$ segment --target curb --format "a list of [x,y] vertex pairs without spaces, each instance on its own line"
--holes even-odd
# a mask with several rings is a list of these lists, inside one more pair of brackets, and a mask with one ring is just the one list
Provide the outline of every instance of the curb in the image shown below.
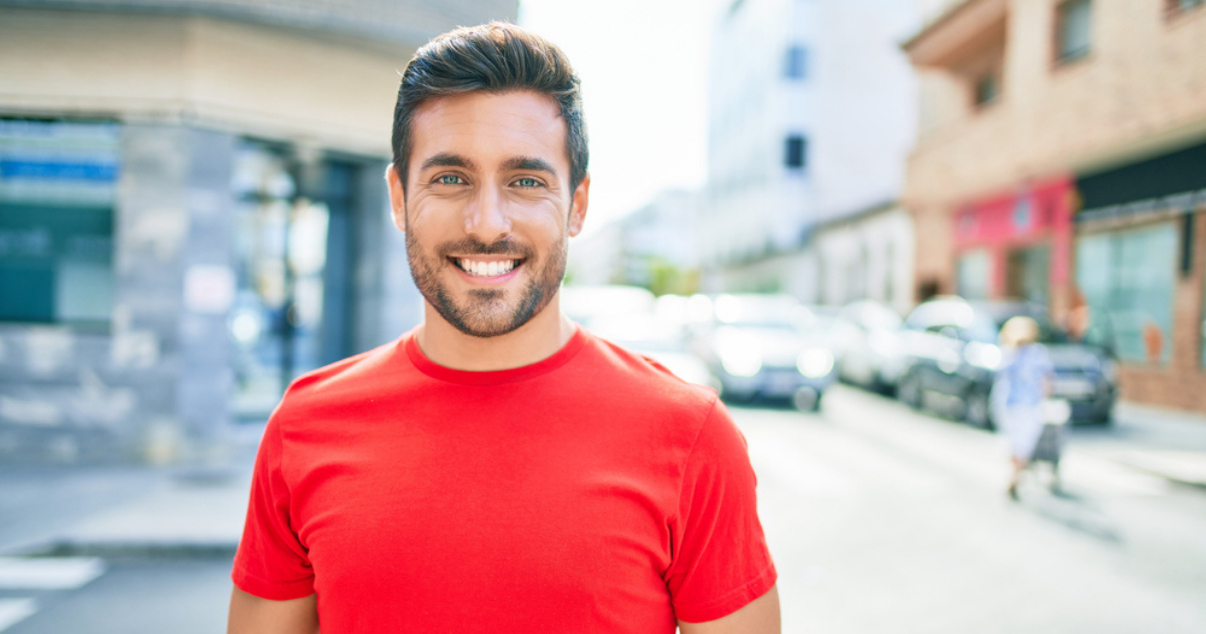
[[1115,463],[1135,471],[1148,475],[1162,478],[1175,484],[1200,490],[1206,491],[1206,481],[1182,477],[1157,469],[1140,465],[1124,459],[1112,458],[1106,458]]
[[165,541],[112,541],[86,542],[63,539],[54,539],[13,545],[0,549],[0,556],[17,557],[96,557],[110,559],[233,559],[239,543],[222,541],[211,542]]
[[1085,453],[1139,473],[1164,479],[1174,484],[1206,491],[1206,453],[1193,452],[1192,466],[1187,469],[1183,460],[1178,470],[1176,460],[1171,462],[1151,452],[1139,451],[1105,451],[1089,449]]

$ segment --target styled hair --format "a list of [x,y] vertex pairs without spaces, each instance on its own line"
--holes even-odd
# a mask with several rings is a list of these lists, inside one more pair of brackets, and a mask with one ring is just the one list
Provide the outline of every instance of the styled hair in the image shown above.
[[413,139],[413,118],[418,107],[429,98],[478,91],[500,93],[518,90],[529,90],[549,96],[557,105],[566,128],[566,150],[570,167],[570,188],[573,192],[586,176],[589,157],[587,133],[583,115],[580,82],[564,53],[552,43],[515,25],[502,22],[492,22],[481,26],[459,28],[439,36],[418,49],[403,73],[395,109],[392,136],[393,162],[405,190]]
[[1035,343],[1040,335],[1040,327],[1034,319],[1026,316],[1019,315],[1011,318],[1005,322],[1000,331],[1000,341],[1003,346],[1013,348]]

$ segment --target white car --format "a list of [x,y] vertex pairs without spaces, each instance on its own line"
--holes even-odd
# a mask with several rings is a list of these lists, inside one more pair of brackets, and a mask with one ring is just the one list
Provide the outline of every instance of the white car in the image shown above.
[[703,337],[700,351],[711,370],[720,379],[722,396],[730,400],[789,400],[801,409],[814,410],[819,408],[823,393],[837,378],[836,360],[833,352],[827,344],[814,315],[790,295],[728,294],[713,298],[713,323]]
[[842,380],[873,390],[893,392],[908,361],[905,347],[900,339],[905,334],[903,320],[892,308],[873,300],[859,300],[844,306],[838,313],[838,317],[846,326],[847,335],[839,357]]

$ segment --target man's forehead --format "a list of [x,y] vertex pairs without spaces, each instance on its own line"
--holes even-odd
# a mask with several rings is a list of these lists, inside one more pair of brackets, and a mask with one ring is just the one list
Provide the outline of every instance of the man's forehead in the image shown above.
[[459,155],[479,163],[485,160],[512,161],[517,156],[536,156],[568,168],[565,144],[567,132],[565,122],[555,101],[549,96],[534,91],[518,90],[499,93],[480,91],[435,97],[424,101],[416,110],[412,123],[412,163],[421,166],[432,157],[442,154]]

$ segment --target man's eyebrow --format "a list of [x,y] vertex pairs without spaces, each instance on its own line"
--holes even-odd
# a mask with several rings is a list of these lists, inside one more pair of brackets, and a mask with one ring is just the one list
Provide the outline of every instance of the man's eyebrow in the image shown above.
[[433,167],[460,167],[470,169],[474,168],[473,162],[466,158],[458,155],[447,153],[439,153],[427,159],[421,166],[420,171]]
[[502,167],[508,171],[542,171],[556,176],[556,170],[547,162],[542,159],[533,157],[518,157],[507,160]]

